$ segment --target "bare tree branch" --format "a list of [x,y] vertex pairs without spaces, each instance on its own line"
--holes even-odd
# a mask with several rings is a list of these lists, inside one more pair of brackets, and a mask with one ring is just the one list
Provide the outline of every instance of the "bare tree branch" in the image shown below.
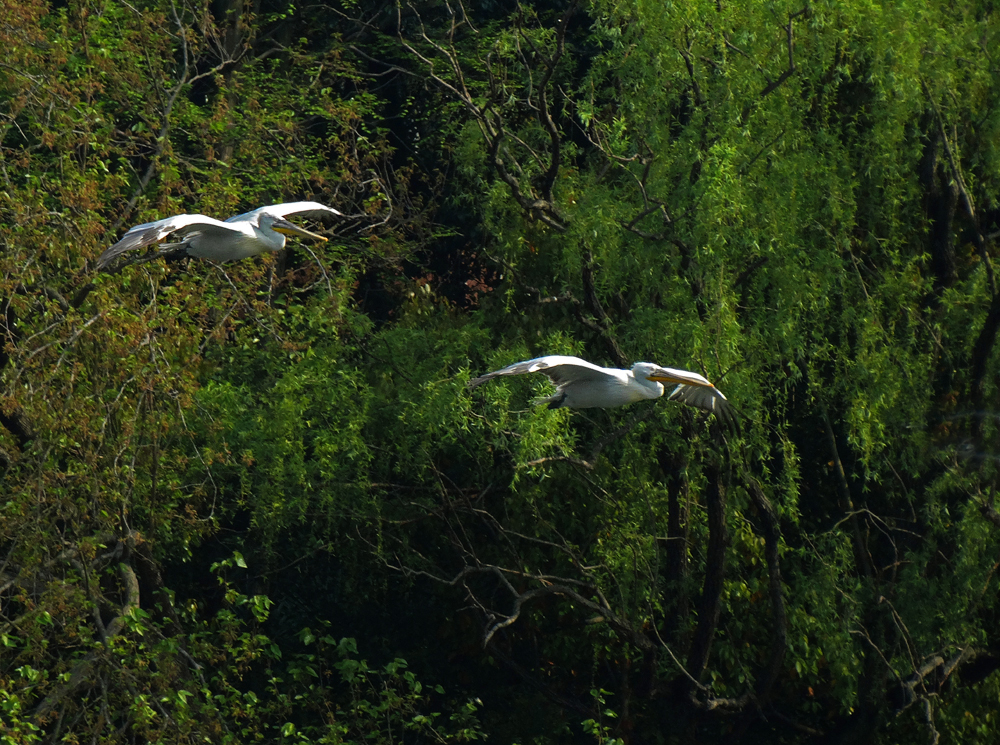
[[611,358],[618,367],[624,368],[628,366],[628,360],[621,349],[617,341],[610,331],[611,323],[598,297],[594,281],[594,262],[591,250],[587,249],[583,251],[581,275],[585,298],[589,309],[597,319],[601,333],[601,337]]
[[837,484],[841,502],[841,509],[850,517],[855,557],[859,571],[864,576],[870,578],[874,576],[871,559],[864,541],[859,523],[854,509],[849,485],[844,467],[840,457],[835,435],[828,415],[824,409],[822,416],[824,426],[837,480]]
[[924,92],[934,112],[946,153],[967,214],[974,228],[974,242],[986,271],[988,284],[992,296],[997,296],[997,287],[992,264],[974,207],[973,202],[966,185],[959,161],[956,157],[945,128],[944,120],[939,109],[924,80],[921,81]]
[[783,84],[796,70],[794,59],[793,28],[793,21],[798,17],[807,14],[808,6],[794,13],[789,15],[789,20],[785,27],[787,43],[788,66],[777,79],[769,83],[760,93],[759,98],[764,98]]
[[[455,39],[458,29],[469,26],[462,2],[447,6],[452,20],[446,33],[448,41],[441,43],[431,37],[417,8],[410,2],[407,6],[418,22],[420,42],[428,47],[436,57],[423,53],[403,37],[402,7],[397,5],[397,35],[403,48],[424,65],[428,78],[462,104],[477,124],[484,139],[493,168],[527,216],[559,232],[566,231],[565,222],[554,206],[553,189],[561,164],[561,135],[553,117],[548,97],[553,75],[564,52],[567,26],[577,4],[575,0],[557,23],[555,51],[549,56],[536,49],[522,27],[518,29],[519,38],[535,48],[534,58],[542,62],[545,68],[537,86],[532,86],[522,104],[531,110],[549,137],[549,157],[536,194],[529,183],[524,183],[510,169],[522,172],[518,160],[504,147],[507,140],[515,141],[525,148],[531,158],[541,161],[537,154],[521,140],[506,132],[505,118],[497,104],[506,104],[511,95],[498,86],[493,70],[494,62],[489,54],[484,62],[490,95],[483,104],[468,82],[455,46]],[[438,71],[438,60],[443,61],[449,79]],[[530,78],[533,71],[522,53],[521,59]]]
[[[36,719],[45,717],[64,699],[90,680],[95,665],[103,650],[98,649],[93,651],[74,665],[67,680],[52,691],[34,708],[33,715]],[[115,618],[103,628],[99,628],[103,648],[112,637],[119,634],[125,626],[125,618],[139,607],[139,586],[134,570],[125,560],[118,564],[118,575],[122,586],[123,601]]]
[[728,541],[726,521],[726,510],[725,489],[722,483],[722,475],[717,465],[711,464],[707,469],[707,485],[706,494],[709,535],[706,553],[706,566],[697,624],[688,654],[687,666],[694,678],[700,681],[706,669],[721,609],[721,597],[725,574],[725,552]]

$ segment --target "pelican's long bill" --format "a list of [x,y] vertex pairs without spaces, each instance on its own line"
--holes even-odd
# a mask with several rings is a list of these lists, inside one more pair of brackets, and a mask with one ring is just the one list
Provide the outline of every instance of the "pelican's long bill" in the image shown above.
[[305,237],[309,237],[317,240],[327,242],[328,238],[318,234],[311,232],[292,223],[284,219],[278,219],[273,222],[271,227],[275,231],[287,235]]
[[649,380],[664,383],[690,385],[714,388],[713,384],[701,375],[688,371],[670,368],[658,368],[646,377]]

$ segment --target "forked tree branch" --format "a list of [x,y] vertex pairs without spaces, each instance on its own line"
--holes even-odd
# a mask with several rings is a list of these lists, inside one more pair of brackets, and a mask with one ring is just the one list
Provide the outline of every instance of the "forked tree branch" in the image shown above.
[[[521,172],[520,162],[504,147],[507,140],[515,141],[527,150],[529,157],[542,161],[537,154],[521,140],[507,133],[504,115],[496,108],[495,102],[505,103],[508,96],[496,82],[490,57],[484,61],[487,73],[487,87],[490,94],[483,104],[469,85],[459,59],[455,44],[455,35],[459,28],[469,25],[462,2],[446,4],[452,20],[444,43],[436,41],[430,36],[418,11],[411,2],[407,4],[420,26],[419,38],[437,57],[423,53],[403,37],[402,7],[397,5],[397,36],[402,47],[424,65],[428,78],[462,104],[476,123],[485,141],[491,164],[500,179],[508,188],[514,199],[530,219],[538,221],[561,233],[566,230],[566,224],[554,206],[553,189],[561,164],[562,143],[560,134],[551,112],[551,104],[548,98],[552,77],[565,50],[565,39],[569,20],[576,8],[575,0],[563,15],[556,27],[556,46],[552,55],[544,54],[534,46],[527,34],[518,28],[519,37],[533,47],[535,57],[545,65],[535,98],[529,92],[523,103],[532,110],[549,137],[549,156],[537,193],[533,193],[530,183],[524,183],[510,169]],[[439,58],[443,62],[451,81],[436,70]]]
[[[139,585],[135,572],[124,559],[118,564],[117,572],[122,589],[123,599],[117,615],[106,625],[100,624],[99,611],[95,610],[102,647],[107,645],[109,640],[121,633],[125,626],[125,618],[140,607]],[[93,668],[103,650],[97,649],[79,660],[72,668],[66,681],[49,693],[34,709],[33,716],[37,719],[45,717],[57,707],[61,701],[91,680]],[[96,603],[96,598],[91,601]]]
[[945,128],[944,120],[936,103],[927,86],[926,81],[922,80],[921,83],[926,97],[933,109],[951,169],[967,215],[974,228],[973,240],[986,271],[988,285],[992,296],[996,296],[997,290],[993,267],[974,207],[972,199],[967,188],[959,160],[955,156],[951,143]]
[[760,98],[764,98],[783,84],[796,70],[794,58],[793,25],[793,21],[798,17],[807,14],[808,8],[804,8],[794,13],[789,15],[789,20],[785,27],[788,62],[788,66],[781,74],[778,78],[771,82],[763,89],[759,95]]

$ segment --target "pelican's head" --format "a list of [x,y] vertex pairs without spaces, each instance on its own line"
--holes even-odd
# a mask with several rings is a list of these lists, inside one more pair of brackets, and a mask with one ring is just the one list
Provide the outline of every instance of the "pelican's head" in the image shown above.
[[294,224],[283,218],[264,213],[259,216],[259,227],[264,230],[270,229],[275,232],[286,235],[311,238],[326,242],[327,238],[304,229]]
[[636,380],[652,380],[659,381],[661,378],[654,377],[661,368],[656,364],[645,362],[636,362],[631,369],[634,377]]

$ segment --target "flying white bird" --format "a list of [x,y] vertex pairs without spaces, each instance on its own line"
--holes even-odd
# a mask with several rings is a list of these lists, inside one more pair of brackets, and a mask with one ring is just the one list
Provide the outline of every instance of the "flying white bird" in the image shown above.
[[547,403],[550,408],[608,408],[661,397],[664,393],[663,383],[676,384],[669,398],[712,413],[728,424],[735,422],[732,408],[725,396],[704,377],[696,373],[664,367],[648,362],[638,362],[629,370],[599,367],[577,357],[552,355],[520,362],[473,379],[468,384],[469,389],[474,388],[496,377],[541,372],[557,387],[554,394],[538,400],[538,404]]
[[124,253],[167,240],[179,238],[178,242],[165,245],[158,253],[172,253],[184,251],[191,256],[219,261],[237,260],[267,252],[277,252],[285,246],[285,235],[295,235],[324,241],[328,239],[299,227],[285,219],[291,215],[300,215],[311,218],[320,218],[326,216],[344,216],[339,211],[315,202],[306,201],[265,206],[221,221],[201,215],[182,214],[132,227],[117,243],[107,249],[97,260],[96,269],[103,270],[114,259]]

